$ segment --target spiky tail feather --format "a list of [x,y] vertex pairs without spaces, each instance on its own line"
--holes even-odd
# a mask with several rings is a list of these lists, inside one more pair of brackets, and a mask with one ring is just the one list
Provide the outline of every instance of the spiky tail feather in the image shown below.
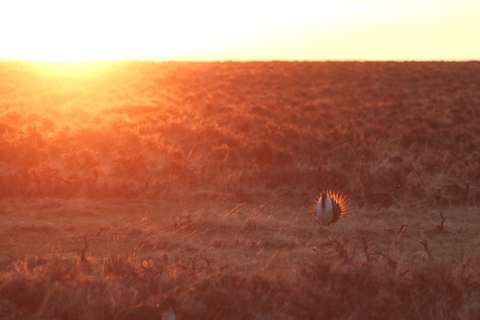
[[346,195],[338,191],[334,190],[327,190],[320,192],[318,196],[317,196],[313,205],[312,215],[316,215],[316,207],[322,196],[322,193],[325,192],[326,196],[332,199],[332,201],[336,203],[338,206],[340,210],[340,214],[338,218],[334,219],[335,220],[330,223],[334,223],[340,218],[346,216],[349,212],[350,207],[350,203]]

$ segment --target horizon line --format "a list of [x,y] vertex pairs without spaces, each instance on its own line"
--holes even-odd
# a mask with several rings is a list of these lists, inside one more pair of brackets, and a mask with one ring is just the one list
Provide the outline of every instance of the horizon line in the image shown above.
[[246,62],[480,62],[480,59],[377,59],[379,60],[372,59],[202,59],[165,59],[161,58],[121,59],[103,59],[73,60],[59,60],[37,59],[0,58],[0,62],[20,62],[43,63],[76,63],[80,64],[87,63],[130,62],[152,62],[156,63],[171,62],[196,62],[200,63],[217,62],[239,62],[237,63]]

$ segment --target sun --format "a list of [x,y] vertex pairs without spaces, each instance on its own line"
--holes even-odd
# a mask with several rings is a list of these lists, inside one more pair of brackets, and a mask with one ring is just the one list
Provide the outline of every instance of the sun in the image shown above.
[[44,60],[40,62],[35,62],[31,64],[31,68],[33,68],[39,72],[55,77],[59,77],[64,80],[76,78],[77,79],[83,78],[84,79],[91,79],[103,74],[114,63],[101,61],[83,61],[63,60],[63,58],[59,60]]
[[1,17],[0,27],[8,27],[9,32],[3,42],[9,45],[2,48],[2,55],[12,59],[58,62],[84,62],[94,60],[112,60],[127,59],[136,55],[142,50],[138,43],[146,33],[141,31],[141,27],[143,18],[135,12],[140,9],[142,0],[137,5],[117,3],[113,1],[76,1],[44,0],[46,1],[20,1],[2,5],[1,10],[10,14]]

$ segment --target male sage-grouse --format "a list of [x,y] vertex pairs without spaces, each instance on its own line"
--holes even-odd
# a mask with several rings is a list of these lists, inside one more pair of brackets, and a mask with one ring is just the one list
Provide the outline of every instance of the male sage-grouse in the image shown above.
[[349,203],[347,198],[344,194],[334,191],[323,191],[315,202],[315,208],[314,208],[317,221],[321,226],[325,226],[329,225],[334,224],[342,217],[348,214],[349,207]]

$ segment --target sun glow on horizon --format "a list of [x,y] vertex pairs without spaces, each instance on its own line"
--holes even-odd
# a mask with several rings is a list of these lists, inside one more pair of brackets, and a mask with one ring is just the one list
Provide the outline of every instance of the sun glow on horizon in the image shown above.
[[117,2],[113,1],[64,1],[56,0],[36,1],[20,0],[15,2],[0,4],[0,35],[3,43],[0,49],[0,59],[84,62],[94,60],[317,60],[457,60],[480,59],[480,44],[474,40],[480,27],[480,3],[475,0],[403,0],[346,0],[342,1],[322,0],[301,0],[294,2],[255,1],[251,0],[235,4],[218,0],[162,2],[142,0]]

